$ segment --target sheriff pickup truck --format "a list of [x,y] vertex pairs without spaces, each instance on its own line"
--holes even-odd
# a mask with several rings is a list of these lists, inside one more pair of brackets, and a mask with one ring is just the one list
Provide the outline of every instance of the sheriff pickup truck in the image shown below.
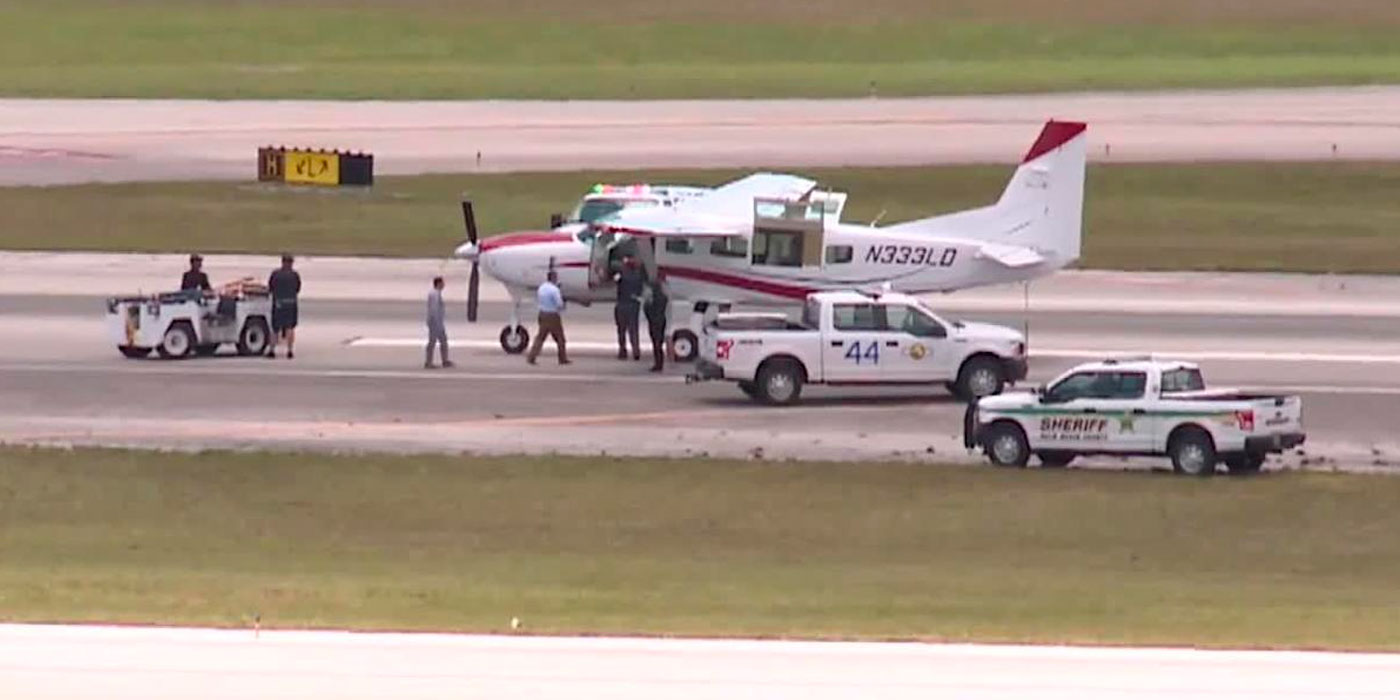
[[994,465],[1024,467],[1033,453],[1047,467],[1067,466],[1076,456],[1092,454],[1169,456],[1177,473],[1209,477],[1222,460],[1232,474],[1258,472],[1267,454],[1280,452],[1303,443],[1301,399],[1294,396],[1207,389],[1199,367],[1192,363],[1141,358],[1127,358],[1079,365],[1033,393],[1017,392],[980,399],[969,406],[965,416],[964,443],[970,449],[980,448]]
[[862,385],[942,383],[961,397],[969,398],[999,393],[1005,385],[1024,379],[1027,369],[1025,336],[1015,330],[993,325],[945,320],[927,308],[919,299],[903,293],[819,292],[807,297],[801,323],[766,317],[740,317],[737,322],[720,319],[702,326],[701,355],[688,381],[735,380],[742,391],[756,401],[776,406],[797,402],[804,384]]

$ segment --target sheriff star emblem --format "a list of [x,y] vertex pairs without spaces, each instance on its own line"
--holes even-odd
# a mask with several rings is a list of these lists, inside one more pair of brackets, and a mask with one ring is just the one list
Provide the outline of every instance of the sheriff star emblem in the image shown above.
[[927,350],[925,346],[919,343],[915,343],[909,350],[909,355],[915,360],[922,360],[927,354]]
[[1135,420],[1130,414],[1124,414],[1118,418],[1120,432],[1130,433],[1135,431]]

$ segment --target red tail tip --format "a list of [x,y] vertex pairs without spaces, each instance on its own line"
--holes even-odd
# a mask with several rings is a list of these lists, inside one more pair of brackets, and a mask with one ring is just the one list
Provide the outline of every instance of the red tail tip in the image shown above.
[[1068,122],[1052,120],[1046,123],[1041,133],[1024,158],[1023,163],[1029,162],[1058,148],[1082,133],[1087,129],[1087,124],[1080,122]]

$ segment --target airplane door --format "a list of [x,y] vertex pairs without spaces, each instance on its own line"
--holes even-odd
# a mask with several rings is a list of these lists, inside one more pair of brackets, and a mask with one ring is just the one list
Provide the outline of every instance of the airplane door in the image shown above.
[[612,232],[599,232],[593,239],[590,252],[588,283],[589,289],[598,289],[612,285],[611,255],[616,237]]

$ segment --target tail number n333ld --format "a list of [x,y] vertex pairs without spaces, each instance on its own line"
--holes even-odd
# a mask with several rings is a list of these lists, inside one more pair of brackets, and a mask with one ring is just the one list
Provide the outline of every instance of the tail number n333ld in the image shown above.
[[895,245],[872,245],[867,251],[864,259],[866,263],[904,265],[922,265],[942,267],[951,267],[957,258],[957,249],[919,246]]

